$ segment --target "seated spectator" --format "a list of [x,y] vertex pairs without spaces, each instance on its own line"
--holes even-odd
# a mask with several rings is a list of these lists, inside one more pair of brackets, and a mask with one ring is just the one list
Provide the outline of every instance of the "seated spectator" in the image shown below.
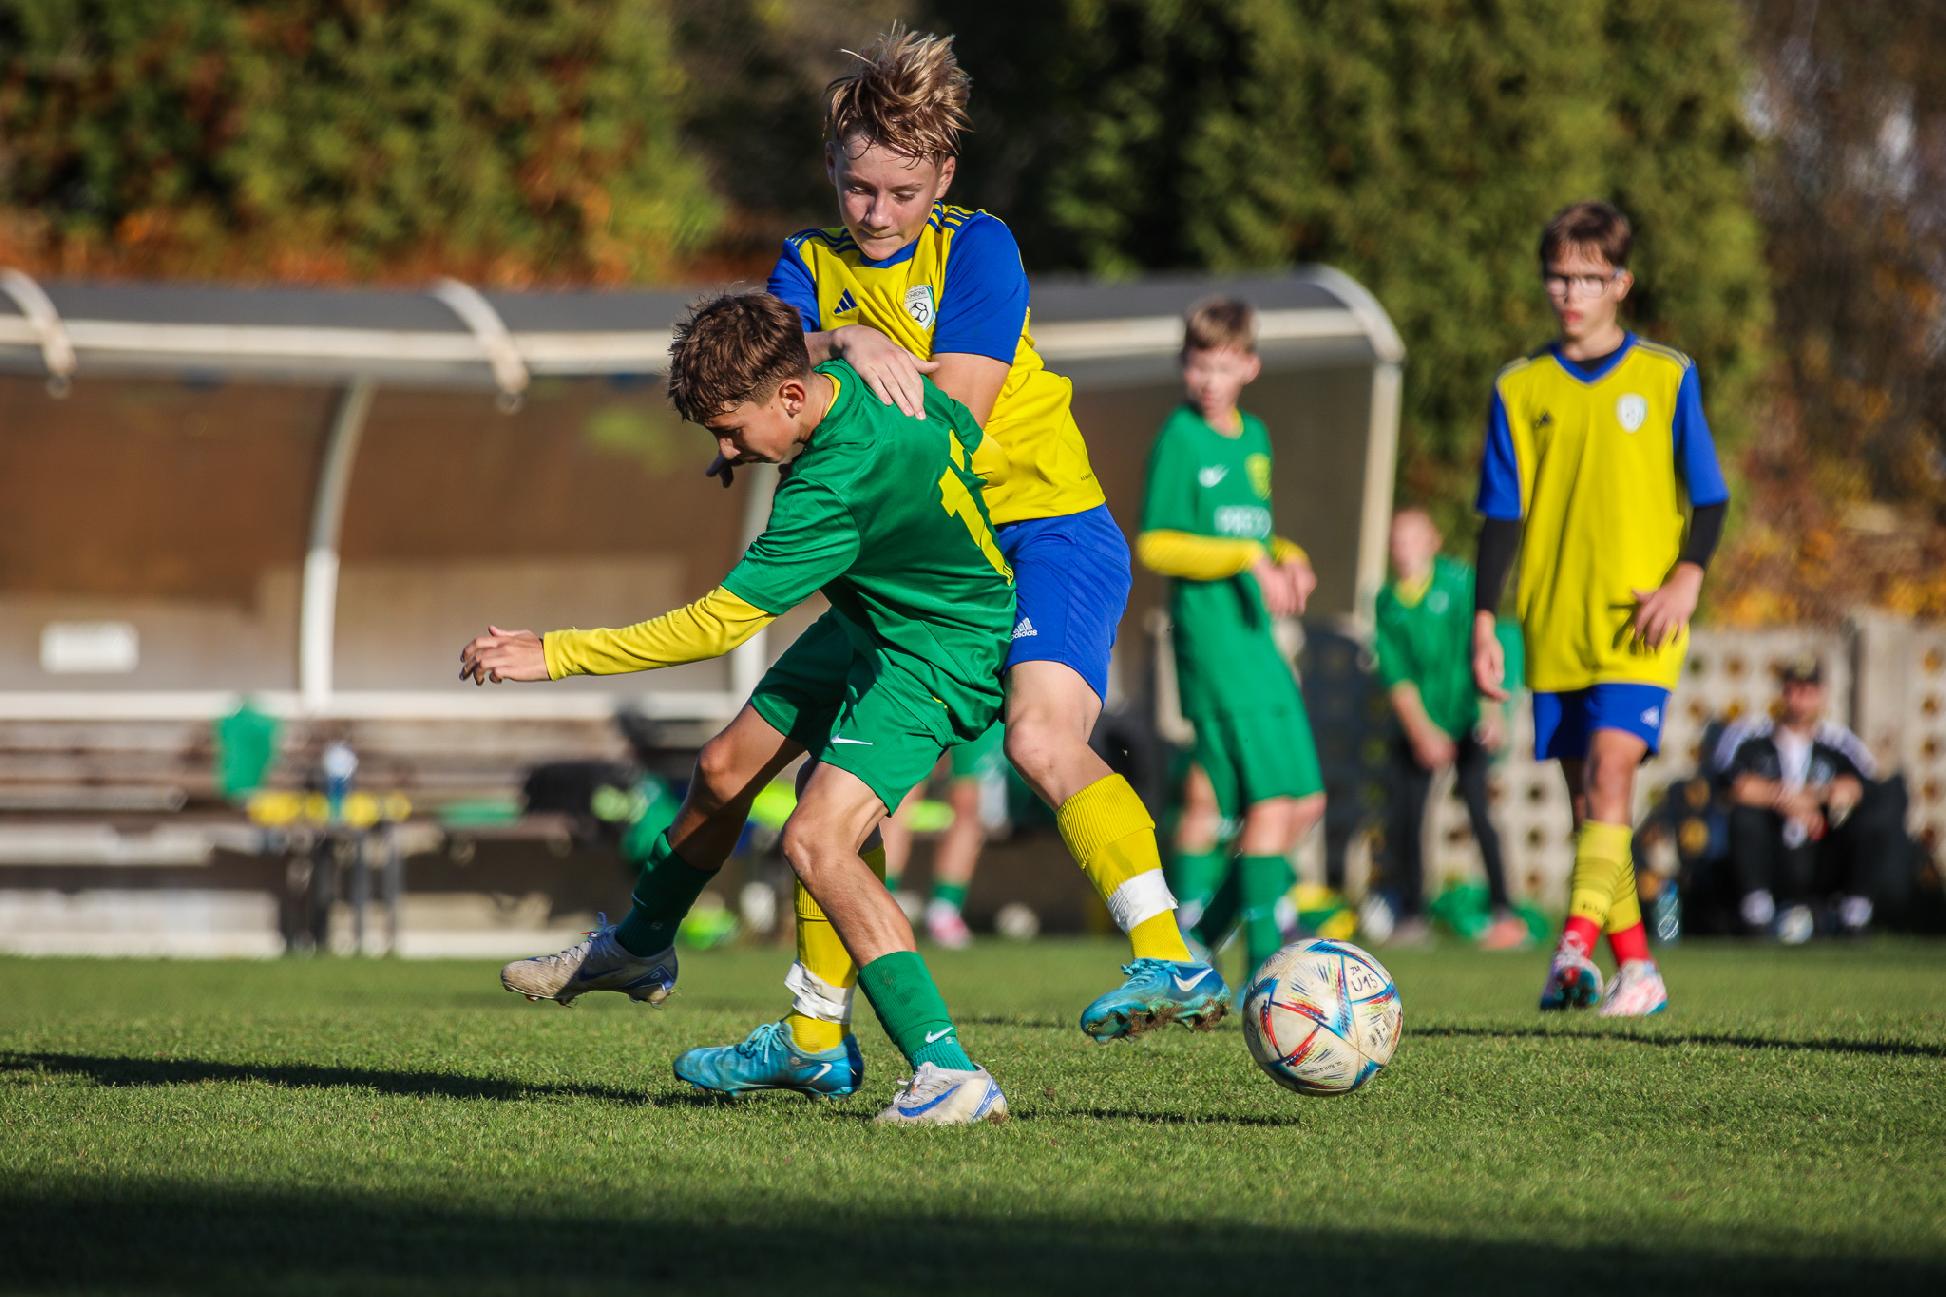
[[1772,933],[1789,944],[1809,939],[1823,917],[1830,928],[1856,933],[1871,925],[1876,897],[1883,895],[1885,867],[1893,860],[1904,828],[1894,787],[1875,785],[1875,760],[1861,740],[1845,727],[1823,719],[1826,697],[1821,664],[1812,656],[1790,663],[1782,673],[1781,707],[1777,718],[1733,725],[1724,731],[1714,756],[1728,778],[1730,872],[1739,896],[1738,910],[1746,932]]

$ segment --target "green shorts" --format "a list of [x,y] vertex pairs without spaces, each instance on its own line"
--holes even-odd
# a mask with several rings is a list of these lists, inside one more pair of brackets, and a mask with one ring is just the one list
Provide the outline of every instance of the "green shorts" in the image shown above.
[[1313,735],[1305,711],[1301,707],[1264,710],[1225,710],[1190,717],[1196,733],[1193,755],[1210,780],[1221,812],[1226,819],[1240,819],[1249,806],[1277,798],[1300,798],[1323,791],[1323,783]]
[[976,739],[954,746],[950,753],[950,775],[952,779],[987,779],[1005,776],[1007,761],[1004,751],[1004,725],[997,721]]
[[[770,725],[806,749],[815,761],[828,763],[859,777],[889,810],[897,807],[908,792],[926,779],[954,737],[944,708],[917,685],[857,648],[838,613],[829,612],[802,633],[766,673],[751,695],[750,705]],[[932,725],[925,720],[928,710],[939,714]]]

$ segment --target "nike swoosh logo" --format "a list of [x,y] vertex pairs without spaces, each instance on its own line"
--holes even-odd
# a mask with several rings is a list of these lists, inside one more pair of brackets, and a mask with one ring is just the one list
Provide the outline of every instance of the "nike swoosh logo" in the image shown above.
[[1186,993],[1199,984],[1208,975],[1206,970],[1186,979],[1179,974],[1171,974],[1172,978],[1178,990]]
[[872,742],[834,736],[829,741],[834,745],[854,745],[869,746],[873,745]]
[[948,1035],[952,1034],[953,1028],[950,1027],[936,1032],[927,1033],[924,1039],[925,1043],[929,1045]]
[[818,1071],[808,1078],[807,1083],[815,1083],[832,1070],[833,1064],[829,1063],[825,1063],[820,1066]]

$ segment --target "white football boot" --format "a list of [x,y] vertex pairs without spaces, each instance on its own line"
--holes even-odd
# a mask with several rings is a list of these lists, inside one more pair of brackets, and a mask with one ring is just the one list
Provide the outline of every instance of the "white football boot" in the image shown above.
[[506,990],[523,994],[531,1001],[551,998],[566,1007],[583,993],[606,990],[625,993],[635,1000],[658,1006],[670,996],[676,983],[677,962],[673,946],[651,957],[636,956],[614,939],[614,927],[603,924],[576,945],[558,953],[514,961],[504,966],[499,977]]
[[1004,1121],[1008,1116],[1007,1104],[997,1084],[983,1066],[970,1069],[943,1069],[931,1063],[921,1064],[913,1077],[903,1083],[893,1102],[875,1117],[877,1123],[912,1125],[932,1124],[943,1125],[969,1124],[985,1121]]
[[1617,971],[1599,1005],[1598,1015],[1605,1017],[1644,1017],[1663,1012],[1668,1006],[1668,995],[1658,967],[1653,960],[1641,959],[1624,962]]

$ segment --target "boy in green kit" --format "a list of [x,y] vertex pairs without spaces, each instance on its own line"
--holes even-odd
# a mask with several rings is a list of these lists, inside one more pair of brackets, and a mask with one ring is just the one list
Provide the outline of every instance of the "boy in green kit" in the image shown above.
[[1384,856],[1386,876],[1398,905],[1398,921],[1390,940],[1396,945],[1422,944],[1431,936],[1423,915],[1424,865],[1422,846],[1425,813],[1435,774],[1452,765],[1483,860],[1493,920],[1479,936],[1480,946],[1494,950],[1523,948],[1529,940],[1526,924],[1511,912],[1500,840],[1490,817],[1487,783],[1490,762],[1505,744],[1505,719],[1500,704],[1483,704],[1472,675],[1471,644],[1475,580],[1471,566],[1440,553],[1442,538],[1429,513],[1409,506],[1394,513],[1390,535],[1391,581],[1380,591],[1375,604],[1375,651],[1378,673],[1399,726],[1387,753],[1391,769]]
[[[898,1124],[962,1124],[1006,1117],[1006,1103],[992,1077],[968,1058],[900,909],[860,854],[878,823],[955,743],[977,739],[1000,714],[1002,664],[1015,611],[1011,572],[997,549],[970,460],[982,433],[965,408],[927,383],[921,421],[877,401],[848,363],[810,364],[797,311],[769,294],[740,294],[707,302],[678,328],[671,350],[670,397],[685,418],[714,433],[727,462],[784,464],[767,527],[719,587],[687,607],[621,630],[505,631],[492,628],[462,651],[462,676],[480,683],[647,670],[724,654],[816,591],[832,606],[770,669],[728,731],[762,771],[737,800],[714,802],[698,780],[640,872],[628,917],[564,952],[513,962],[501,971],[507,989],[566,1004],[587,991],[616,990],[655,1004],[667,999],[676,979],[674,932],[739,833],[755,792],[802,753],[812,757],[782,848],[826,924],[854,955],[862,985],[889,1035],[916,1070],[878,1119]],[[753,1047],[775,1047],[815,1093],[849,1094],[862,1074],[854,1043],[825,1057],[794,1051],[780,1023],[753,1035]]]
[[1186,317],[1183,359],[1186,400],[1165,422],[1152,450],[1138,556],[1145,566],[1171,578],[1171,616],[1183,711],[1196,730],[1195,759],[1211,781],[1224,820],[1241,821],[1234,872],[1209,824],[1200,817],[1186,819],[1180,836],[1176,890],[1199,940],[1213,949],[1241,913],[1250,973],[1280,945],[1276,906],[1292,882],[1289,854],[1324,812],[1323,784],[1313,738],[1293,670],[1274,638],[1274,618],[1300,613],[1316,581],[1303,550],[1272,534],[1270,439],[1261,421],[1237,408],[1240,391],[1259,373],[1253,310],[1243,302],[1219,298],[1193,307]]

